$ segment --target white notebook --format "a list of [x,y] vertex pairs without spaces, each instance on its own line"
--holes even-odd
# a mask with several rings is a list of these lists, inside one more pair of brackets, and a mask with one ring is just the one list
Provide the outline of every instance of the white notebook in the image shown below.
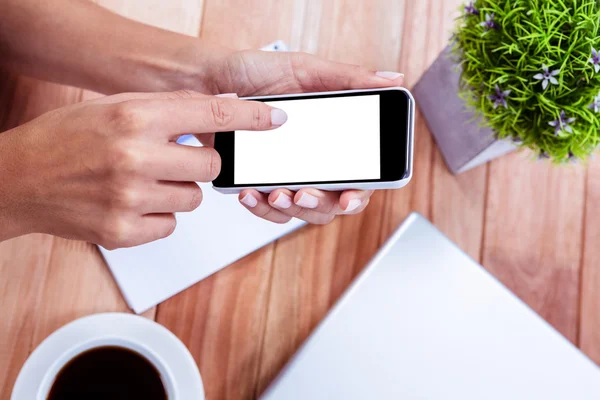
[[261,400],[318,400],[333,399],[356,400],[370,399],[387,400],[482,400],[596,400],[600,398],[600,369],[567,340],[481,267],[453,244],[421,216],[414,214],[408,218],[376,256],[262,396]]

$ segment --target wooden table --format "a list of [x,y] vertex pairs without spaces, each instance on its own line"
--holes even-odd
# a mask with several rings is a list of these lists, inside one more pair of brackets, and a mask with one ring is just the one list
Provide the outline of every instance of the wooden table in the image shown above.
[[[387,237],[412,210],[423,214],[594,360],[600,363],[600,213],[600,161],[591,162],[588,169],[580,166],[559,168],[540,162],[532,162],[526,153],[509,155],[457,177],[449,174],[424,122],[418,116],[414,181],[402,191],[376,193],[367,211],[359,216],[339,218],[327,227],[307,227],[268,246],[167,301],[145,314],[172,330],[188,347],[199,365],[209,399],[247,399],[260,394]],[[99,0],[104,6],[135,19],[237,48],[256,48],[278,38],[286,40],[293,48],[379,70],[404,71],[410,88],[448,42],[459,0]],[[0,397],[7,400],[20,367],[33,349],[52,331],[78,317],[104,311],[129,312],[95,245],[41,235],[32,235],[0,243]],[[0,123],[4,130],[54,108],[95,95],[76,89],[0,74]]]

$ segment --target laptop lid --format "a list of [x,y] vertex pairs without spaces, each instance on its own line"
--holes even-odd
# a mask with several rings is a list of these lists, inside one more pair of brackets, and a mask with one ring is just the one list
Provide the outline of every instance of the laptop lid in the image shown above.
[[458,399],[462,400],[551,399],[598,399],[600,395],[600,369],[560,334],[418,214],[412,214],[379,252],[262,396],[262,400],[327,399]]

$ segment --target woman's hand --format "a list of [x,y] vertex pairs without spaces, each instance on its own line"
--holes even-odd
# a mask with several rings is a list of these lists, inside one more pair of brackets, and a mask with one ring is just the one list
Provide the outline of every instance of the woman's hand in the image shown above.
[[205,59],[204,74],[200,79],[200,87],[209,90],[212,94],[227,93],[236,93],[240,96],[250,96],[360,89],[391,87],[402,85],[404,75],[396,72],[375,72],[359,66],[333,62],[306,53],[289,52],[241,51],[239,52],[219,52],[215,55]]
[[190,147],[176,144],[177,137],[185,133],[201,133],[238,130],[266,130],[275,128],[286,121],[285,113],[260,102],[249,102],[185,92],[116,95],[55,110],[0,136],[0,240],[31,232],[41,232],[98,243],[108,249],[133,246],[166,237],[174,231],[176,224],[174,213],[194,210],[202,202],[202,193],[196,182],[212,181],[220,171],[220,158],[214,149]]
[[[375,72],[361,67],[328,61],[305,53],[280,53],[256,51],[244,51],[219,55],[211,58],[207,66],[206,75],[201,86],[215,93],[236,93],[240,96],[263,95],[386,87],[403,85],[403,74],[391,72]],[[295,216],[310,223],[321,224],[329,223],[336,215],[360,213],[368,204],[372,191],[363,191],[353,190],[342,192],[327,192],[314,189],[303,189],[295,193],[291,191],[280,189],[267,196],[254,190],[246,190],[240,194],[239,199],[244,206],[257,216],[278,223],[285,223]],[[202,140],[207,144],[211,141]]]

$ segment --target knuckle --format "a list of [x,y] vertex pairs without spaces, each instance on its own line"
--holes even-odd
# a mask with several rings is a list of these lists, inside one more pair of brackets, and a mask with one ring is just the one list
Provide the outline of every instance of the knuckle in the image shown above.
[[129,141],[122,139],[120,140],[116,140],[111,143],[108,151],[107,164],[108,170],[113,173],[114,176],[122,173],[133,173],[139,171],[142,163],[142,155],[136,147],[132,145]]
[[259,104],[256,104],[253,108],[252,112],[252,116],[251,127],[253,130],[257,130],[265,128],[269,126],[270,117],[267,113],[265,109],[266,108]]
[[207,148],[206,157],[206,169],[208,181],[214,180],[220,174],[221,168],[221,160],[220,156],[218,152],[212,148]]
[[130,242],[132,231],[132,226],[124,216],[116,215],[111,217],[105,218],[104,223],[99,233],[100,239],[100,243],[109,250],[113,250],[118,248],[125,247]]
[[306,52],[294,52],[289,54],[290,60],[293,66],[298,67],[303,67],[310,62],[316,57]]
[[125,209],[135,209],[139,207],[141,203],[141,197],[137,190],[125,187],[119,191],[116,197],[116,203],[120,208]]
[[213,123],[216,128],[222,128],[228,126],[233,120],[234,116],[234,112],[233,108],[230,103],[222,99],[216,97],[209,100],[209,107],[210,117]]
[[331,214],[334,218],[337,210],[338,210],[338,206],[339,200],[337,199],[334,201],[328,202],[330,203],[326,205],[324,210],[323,211],[324,214]]
[[328,215],[335,215],[339,207],[339,194],[330,192],[323,192],[318,196],[320,199],[317,207],[313,210],[321,214]]
[[307,209],[303,208],[298,206],[292,213],[292,216],[296,218],[302,219],[308,211]]
[[264,219],[269,219],[269,217],[273,210],[270,206],[262,211],[254,212],[257,217]]
[[130,100],[112,105],[109,114],[109,121],[118,134],[133,134],[142,132],[148,127],[148,119],[144,110],[139,100]]
[[167,237],[173,234],[175,230],[177,225],[177,221],[175,215],[171,214],[168,220],[163,226],[161,230],[158,234],[158,237],[162,239]]

